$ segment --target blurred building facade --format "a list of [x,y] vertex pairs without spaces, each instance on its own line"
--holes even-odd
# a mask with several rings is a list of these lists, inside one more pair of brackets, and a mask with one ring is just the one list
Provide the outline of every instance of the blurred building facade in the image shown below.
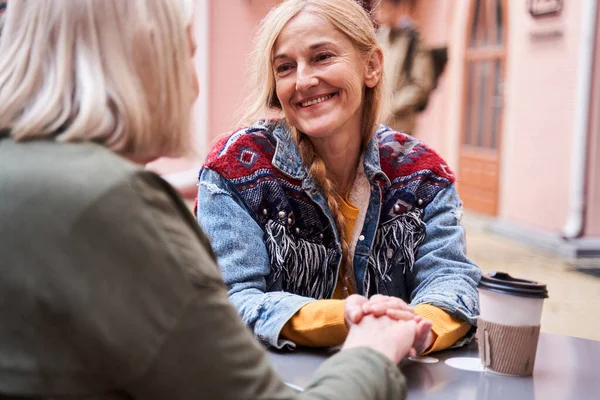
[[[489,229],[570,256],[600,256],[600,39],[598,0],[417,0],[417,20],[426,42],[433,47],[448,45],[450,61],[426,109],[421,115],[415,135],[436,149],[448,162],[459,176],[459,190],[467,211],[486,216]],[[249,83],[247,57],[252,49],[252,39],[259,21],[279,0],[197,0],[196,27],[199,45],[197,64],[201,80],[201,95],[195,107],[195,131],[197,139],[197,154],[189,159],[161,161],[154,166],[178,186],[195,191],[197,167],[216,136],[233,130],[238,124],[239,111]]]
[[432,45],[449,43],[450,59],[446,74],[429,107],[422,116],[416,135],[441,152],[459,174],[459,191],[467,209],[488,216],[491,230],[571,256],[600,256],[600,45],[597,1],[530,0],[524,1],[502,0],[417,0],[418,17],[423,34]]

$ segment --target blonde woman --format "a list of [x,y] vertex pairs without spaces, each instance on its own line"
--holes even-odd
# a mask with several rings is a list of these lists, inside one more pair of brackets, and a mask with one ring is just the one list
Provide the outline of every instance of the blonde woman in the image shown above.
[[[353,293],[369,297],[378,304],[363,307],[365,314],[388,315],[400,319],[417,314],[434,323],[431,333],[417,336],[416,350],[421,353],[435,351],[457,344],[473,328],[478,311],[477,283],[482,272],[465,255],[464,231],[460,223],[462,204],[454,187],[455,177],[443,160],[423,143],[377,123],[386,98],[383,85],[383,59],[369,15],[353,0],[286,0],[264,19],[257,37],[254,65],[256,86],[247,109],[249,126],[224,138],[215,145],[200,173],[197,217],[213,246],[233,303],[243,319],[261,341],[276,347],[300,345],[320,347],[341,344],[348,333],[346,306]],[[279,113],[281,119],[252,121],[271,113]]]
[[187,123],[197,88],[191,62],[193,53],[191,0],[10,0],[0,47],[0,285],[0,397],[124,399],[245,399],[340,398],[383,399],[400,397],[406,386],[396,364],[413,346],[416,331],[429,328],[424,321],[397,322],[387,317],[363,316],[361,306],[368,300],[356,296],[349,338],[341,353],[331,358],[316,373],[315,380],[300,396],[284,385],[271,368],[263,349],[255,342],[228,301],[227,292],[205,236],[172,187],[156,175],[137,165],[163,155],[176,156],[189,146]]

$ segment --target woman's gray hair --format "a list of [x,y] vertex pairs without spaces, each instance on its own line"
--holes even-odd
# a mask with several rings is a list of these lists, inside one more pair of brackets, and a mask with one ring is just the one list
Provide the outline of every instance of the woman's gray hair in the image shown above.
[[50,0],[12,0],[7,8],[0,49],[0,129],[10,131],[13,138],[17,141],[52,136],[58,141],[96,141],[117,152],[137,157],[151,157],[180,154],[189,148],[190,138],[189,124],[193,92],[188,65],[191,56],[186,31],[192,19],[192,0],[125,0],[121,1],[95,0],[60,1]]

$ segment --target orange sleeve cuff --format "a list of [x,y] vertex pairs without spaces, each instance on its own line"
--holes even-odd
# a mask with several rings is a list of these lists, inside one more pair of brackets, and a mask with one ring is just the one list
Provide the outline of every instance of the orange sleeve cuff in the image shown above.
[[437,336],[436,340],[424,354],[442,350],[452,346],[456,341],[464,336],[470,330],[470,325],[466,322],[458,318],[452,316],[443,310],[430,304],[420,304],[414,307],[415,312],[422,317],[432,322],[432,330]]
[[309,303],[303,307],[286,323],[281,332],[282,337],[292,341],[299,345],[314,347],[328,347],[342,344],[346,338],[348,331],[345,322],[345,300],[337,300],[325,299]]

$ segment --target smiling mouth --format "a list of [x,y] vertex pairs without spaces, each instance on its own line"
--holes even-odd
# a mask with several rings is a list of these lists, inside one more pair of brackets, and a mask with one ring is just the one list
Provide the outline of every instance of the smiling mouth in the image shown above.
[[322,96],[318,98],[308,101],[300,103],[302,108],[307,107],[320,103],[329,99],[333,97],[334,95],[335,94],[330,94],[328,95]]

